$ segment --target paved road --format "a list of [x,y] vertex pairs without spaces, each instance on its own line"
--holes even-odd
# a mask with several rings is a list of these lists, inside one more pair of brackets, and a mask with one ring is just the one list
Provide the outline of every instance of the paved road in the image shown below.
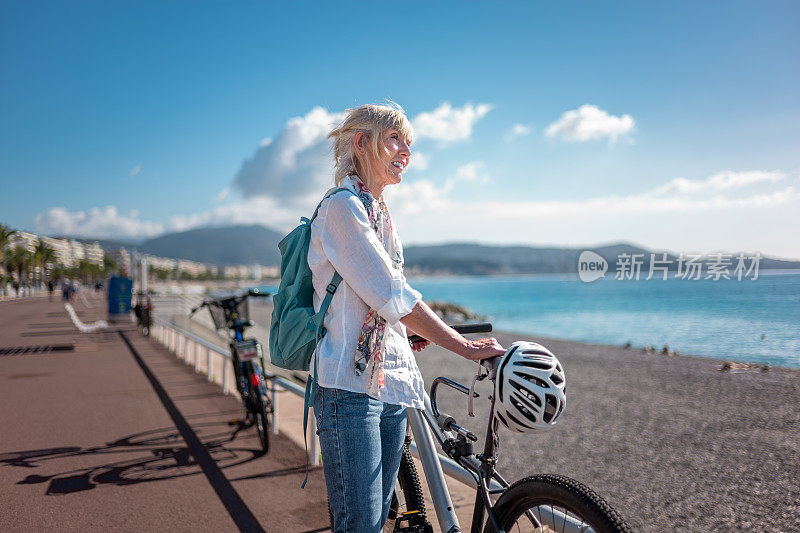
[[[321,531],[327,527],[326,493],[321,468],[312,469],[308,487],[300,492],[305,462],[304,451],[284,435],[276,436],[271,453],[262,457],[254,430],[235,431],[227,422],[240,416],[240,403],[203,379],[165,350],[125,325],[93,333],[78,333],[60,301],[34,300],[0,302],[0,522],[2,531],[280,531]],[[79,317],[87,323],[105,316],[101,300],[90,297],[73,303]],[[28,353],[6,353],[8,348],[29,348]]]

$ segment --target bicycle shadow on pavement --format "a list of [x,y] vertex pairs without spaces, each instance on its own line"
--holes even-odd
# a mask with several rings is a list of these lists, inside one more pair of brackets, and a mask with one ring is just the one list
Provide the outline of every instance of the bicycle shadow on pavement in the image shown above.
[[[101,464],[72,468],[54,473],[29,474],[15,484],[24,485],[49,483],[46,490],[46,495],[62,495],[91,490],[103,485],[121,486],[160,481],[203,474],[202,469],[186,445],[179,431],[174,427],[165,427],[123,437],[101,446],[91,447],[67,446],[45,449],[0,453],[0,465],[29,469],[57,466],[59,461],[73,463],[87,457],[89,462],[96,458]],[[246,448],[232,445],[243,427],[236,425],[232,426],[226,421],[209,421],[192,424],[193,428],[213,459],[222,470],[254,461],[265,454],[260,448]],[[134,458],[105,462],[106,455],[137,454]],[[288,474],[297,469],[287,469]],[[253,474],[257,477],[263,474]]]

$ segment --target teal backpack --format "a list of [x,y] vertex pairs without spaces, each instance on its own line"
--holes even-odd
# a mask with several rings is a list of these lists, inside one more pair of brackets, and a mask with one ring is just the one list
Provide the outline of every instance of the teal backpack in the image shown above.
[[[318,312],[314,311],[312,275],[307,260],[311,234],[311,224],[316,217],[322,200],[310,219],[303,217],[300,224],[283,239],[278,245],[282,257],[281,264],[281,279],[278,291],[274,296],[269,342],[271,363],[278,367],[291,370],[308,371],[318,343],[326,333],[323,323],[324,317],[341,280],[341,276],[336,271],[327,287],[325,297]],[[317,370],[315,364],[313,377],[309,376],[305,391],[304,414],[304,438],[307,432],[308,410],[313,405],[316,392]],[[323,197],[323,201],[339,191],[353,192],[343,186],[330,191]],[[308,463],[306,464],[306,476],[302,486],[306,485],[308,474]]]

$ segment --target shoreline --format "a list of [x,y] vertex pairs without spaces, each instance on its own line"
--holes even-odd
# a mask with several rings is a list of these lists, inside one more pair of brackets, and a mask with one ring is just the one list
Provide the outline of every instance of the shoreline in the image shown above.
[[660,349],[654,346],[654,351],[650,352],[646,351],[646,347],[637,346],[633,345],[628,348],[615,344],[604,343],[543,336],[539,336],[530,332],[523,332],[503,329],[494,331],[483,335],[490,336],[497,334],[511,337],[516,336],[520,338],[531,339],[537,338],[542,340],[541,345],[545,341],[549,341],[579,344],[591,347],[620,350],[649,357],[666,359],[685,358],[713,362],[721,365],[728,362],[747,363],[761,366],[765,365],[772,370],[773,368],[794,371],[800,373],[800,367],[789,366],[772,363],[757,363],[739,358],[734,357],[726,359],[721,358],[717,356],[706,356],[682,352],[672,351],[668,354],[662,354]]

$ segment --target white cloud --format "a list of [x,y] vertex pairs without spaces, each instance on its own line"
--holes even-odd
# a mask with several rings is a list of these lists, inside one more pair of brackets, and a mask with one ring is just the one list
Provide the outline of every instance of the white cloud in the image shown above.
[[141,169],[141,165],[135,165],[129,172],[129,177],[133,177],[140,173]]
[[629,115],[613,116],[593,105],[584,105],[577,109],[565,112],[559,119],[548,126],[544,131],[545,135],[550,138],[560,138],[566,141],[577,141],[581,142],[606,138],[613,143],[621,136],[631,133],[635,127],[635,120]]
[[722,191],[744,187],[752,184],[764,182],[774,183],[788,178],[788,174],[778,171],[747,171],[741,172],[725,171],[713,175],[704,180],[689,180],[685,178],[676,178],[655,189],[654,193],[658,194],[681,193],[695,193],[707,191]]
[[300,208],[272,198],[253,198],[242,201],[232,202],[217,206],[209,210],[185,215],[174,215],[165,222],[157,222],[140,219],[137,212],[121,213],[113,206],[94,208],[84,211],[71,212],[62,207],[54,207],[37,215],[34,220],[37,231],[45,234],[78,236],[104,238],[139,239],[152,237],[165,233],[178,232],[205,226],[222,226],[244,224],[261,224],[279,230],[286,230],[298,223],[300,215],[309,215],[315,205],[307,205]]
[[230,186],[225,186],[212,200],[213,202],[218,203],[223,201],[228,198],[228,197],[230,193]]
[[415,140],[426,138],[448,142],[467,140],[471,136],[473,125],[494,107],[490,104],[467,104],[460,108],[453,108],[450,103],[445,102],[431,112],[423,112],[416,116],[412,121],[414,129]]
[[[449,179],[442,187],[427,181],[401,185],[397,190],[399,202],[389,204],[405,242],[414,243],[457,241],[472,241],[566,245],[586,245],[627,239],[653,246],[672,246],[678,249],[747,249],[769,251],[789,257],[800,257],[800,247],[796,245],[797,224],[787,224],[787,220],[796,219],[796,212],[800,205],[800,181],[794,179],[784,187],[775,190],[765,186],[772,178],[753,179],[763,186],[746,194],[732,194],[731,189],[715,190],[709,187],[696,194],[665,192],[665,185],[627,195],[610,195],[570,201],[510,198],[499,201],[461,201],[452,197],[458,178]],[[721,173],[695,182],[721,184],[752,182],[742,172],[739,178],[717,179]],[[781,173],[761,172],[762,176],[789,176]],[[736,235],[747,235],[747,240],[737,241]],[[764,247],[758,248],[759,238],[765,242]]]
[[515,123],[509,131],[505,134],[504,139],[507,144],[511,142],[518,137],[525,136],[529,135],[533,129],[531,127],[523,124]]
[[409,182],[397,187],[390,187],[385,190],[384,195],[392,213],[397,213],[401,215],[412,215],[431,210],[440,210],[450,207],[454,202],[446,197],[453,187],[453,183],[450,179],[444,186],[438,187],[429,180],[418,180],[413,182]]
[[137,211],[133,210],[126,214],[118,212],[117,208],[113,206],[91,208],[87,211],[71,212],[62,207],[54,207],[35,216],[34,223],[38,231],[47,234],[53,234],[105,238],[142,238],[154,236],[163,232],[166,227],[162,223],[143,220],[139,219]]
[[344,116],[339,113],[331,113],[320,107],[315,107],[304,116],[290,119],[274,140],[264,139],[251,157],[244,161],[233,182],[233,186],[241,192],[244,197],[268,197],[294,203],[305,203],[308,198],[319,194],[332,184],[333,166],[330,144],[325,137]]
[[419,171],[423,171],[427,169],[429,165],[430,161],[430,157],[427,153],[423,153],[418,151],[412,151],[412,154],[409,167],[407,168]]
[[456,171],[456,179],[474,182],[486,183],[490,180],[486,170],[486,164],[482,161],[473,161],[460,166]]

